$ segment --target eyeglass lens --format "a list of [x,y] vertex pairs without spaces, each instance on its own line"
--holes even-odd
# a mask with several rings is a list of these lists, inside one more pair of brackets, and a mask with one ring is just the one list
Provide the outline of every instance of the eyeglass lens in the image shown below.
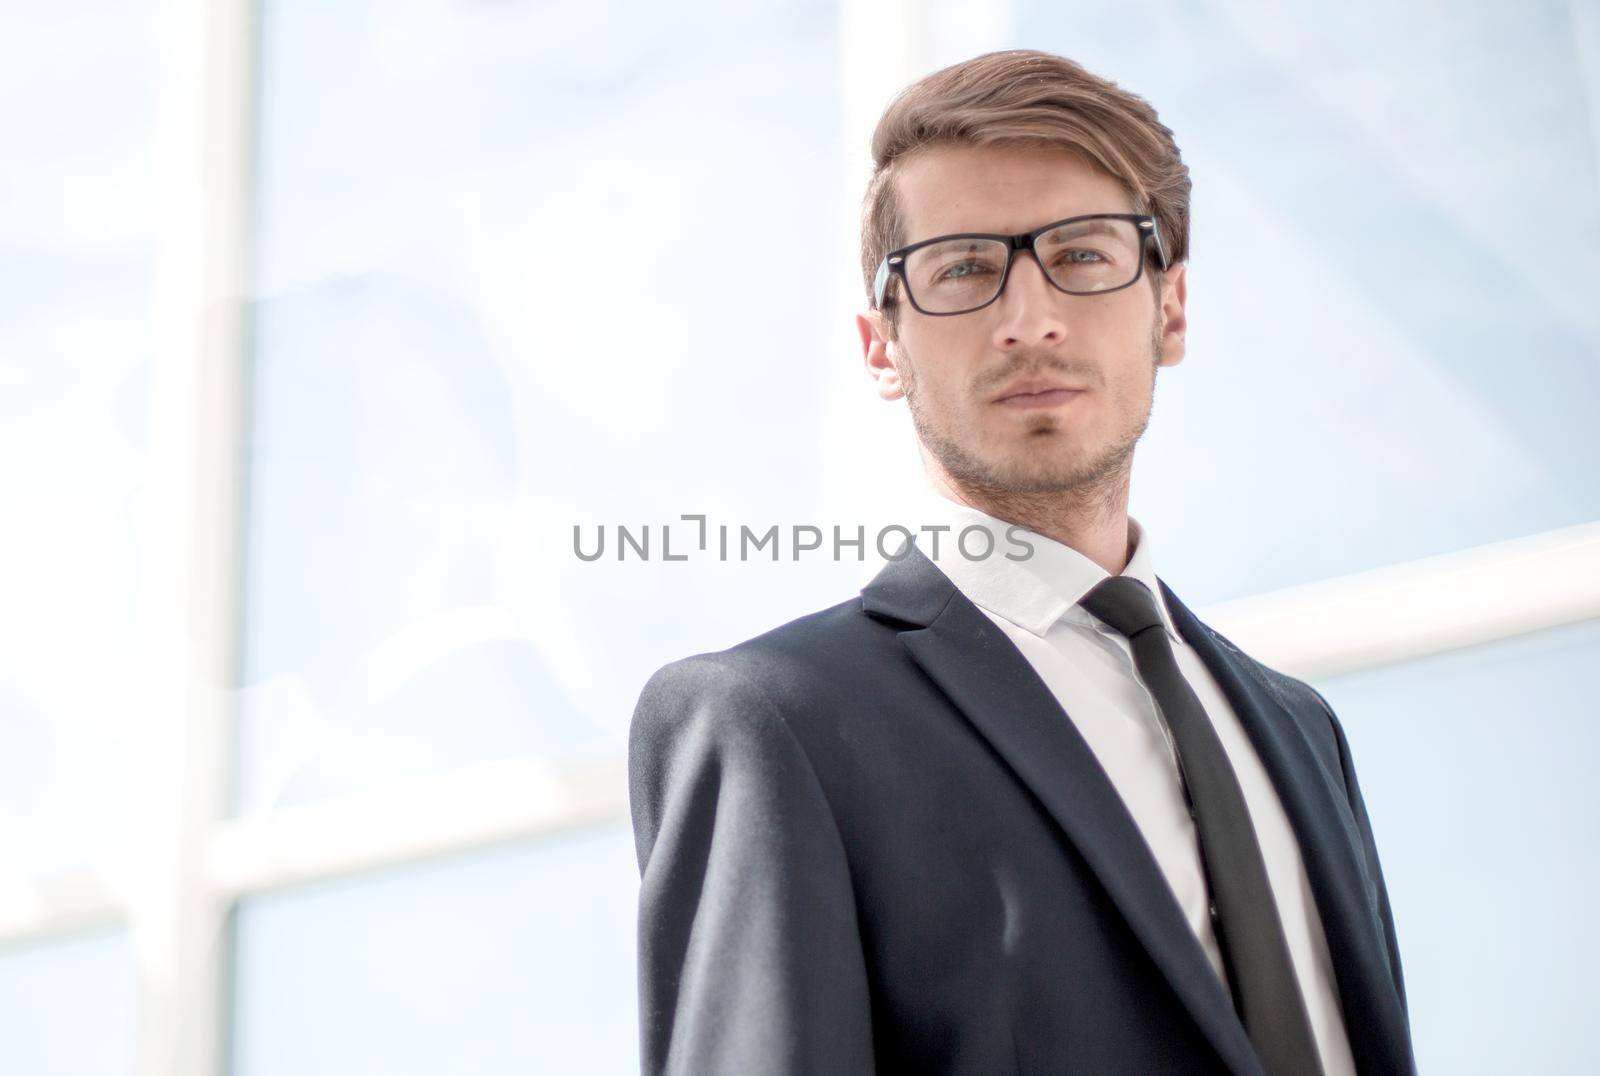
[[[1139,275],[1146,234],[1131,220],[1093,219],[1066,224],[1037,237],[1035,248],[1041,265],[1057,287],[1075,294],[1091,294],[1126,286]],[[931,313],[959,313],[982,306],[997,297],[1011,248],[1001,240],[960,238],[932,244],[910,252],[905,261],[905,275],[915,305]]]

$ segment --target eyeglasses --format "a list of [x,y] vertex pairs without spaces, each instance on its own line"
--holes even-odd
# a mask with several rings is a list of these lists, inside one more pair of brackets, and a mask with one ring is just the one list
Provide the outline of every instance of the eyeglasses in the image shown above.
[[1103,294],[1131,286],[1141,277],[1148,240],[1153,240],[1160,269],[1170,267],[1155,219],[1149,215],[1104,213],[1079,216],[1053,222],[1027,233],[1013,235],[966,233],[930,238],[888,253],[880,264],[874,280],[874,308],[883,310],[891,277],[900,276],[911,305],[922,314],[941,316],[969,313],[993,303],[1004,290],[1015,252],[1028,249],[1053,287],[1073,295]]

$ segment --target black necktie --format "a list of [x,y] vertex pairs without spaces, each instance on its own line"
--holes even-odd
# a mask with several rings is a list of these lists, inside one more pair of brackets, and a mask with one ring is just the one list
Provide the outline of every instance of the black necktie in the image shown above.
[[1185,792],[1198,834],[1203,867],[1212,898],[1212,916],[1239,1017],[1270,1076],[1301,1076],[1322,1072],[1305,1004],[1297,983],[1261,853],[1239,783],[1208,715],[1180,671],[1150,589],[1134,577],[1112,576],[1098,584],[1079,602],[1085,609],[1130,640],[1138,673],[1153,696],[1174,740]]

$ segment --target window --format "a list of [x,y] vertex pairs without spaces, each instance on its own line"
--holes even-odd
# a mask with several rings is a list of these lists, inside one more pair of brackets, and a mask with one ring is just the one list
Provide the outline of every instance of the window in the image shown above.
[[[1163,576],[1224,634],[1258,601],[1284,617],[1253,654],[1316,681],[1339,711],[1356,752],[1401,927],[1418,1049],[1426,1064],[1486,1073],[1531,1041],[1548,1069],[1595,1067],[1569,1028],[1596,942],[1573,901],[1593,888],[1592,796],[1578,766],[1595,748],[1574,685],[1593,660],[1600,600],[1575,565],[1600,546],[1591,355],[1600,339],[1584,258],[1596,239],[1594,17],[1548,2],[1505,13],[1373,4],[1287,16],[1235,6],[1086,8],[805,0],[680,6],[568,2],[216,0],[143,15],[130,4],[26,5],[0,32],[7,195],[0,202],[0,501],[6,512],[0,595],[0,1069],[179,1076],[234,1072],[634,1071],[636,865],[627,815],[624,735],[640,686],[664,661],[728,644],[852,594],[877,568],[870,538],[860,559],[664,561],[662,527],[702,513],[711,527],[880,526],[920,474],[908,423],[864,392],[850,316],[861,300],[855,236],[868,133],[887,97],[917,75],[994,46],[1054,47],[1148,96],[1177,133],[1196,178],[1190,357],[1161,375],[1132,512],[1151,527]],[[1485,598],[1472,647],[1444,603],[1408,610],[1407,647],[1356,659],[1305,582],[1354,595],[1350,623],[1383,615],[1380,590],[1347,574],[1382,567],[1435,587],[1455,577],[1431,555],[1464,548],[1491,575],[1551,571],[1564,585]],[[650,560],[576,557],[573,534],[652,528]],[[755,220],[773,256],[753,265],[713,239]],[[1510,206],[1558,207],[1561,229],[1533,237]]]

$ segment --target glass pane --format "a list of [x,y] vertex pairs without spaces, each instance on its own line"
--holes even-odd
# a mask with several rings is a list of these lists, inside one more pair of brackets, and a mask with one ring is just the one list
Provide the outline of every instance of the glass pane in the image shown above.
[[1063,53],[1149,99],[1175,133],[1195,180],[1188,356],[1162,372],[1129,510],[1151,528],[1164,574],[1186,581],[1185,600],[1205,603],[1600,518],[1600,427],[1591,419],[1600,391],[1600,305],[1593,300],[1592,252],[1600,242],[1600,146],[1592,119],[1600,103],[1600,20],[1591,8],[1560,0],[1455,6],[1412,0],[1374,6],[1189,3],[1065,4],[1019,0],[1016,43]]
[[1600,619],[1576,625],[1318,683],[1347,731],[1388,882],[1399,937],[1420,1071],[1488,1075],[1508,1072],[1577,1073],[1600,1071],[1600,1048],[1588,1030],[1593,998],[1593,969],[1600,960],[1600,926],[1593,914],[1594,894],[1600,887],[1600,792],[1592,773],[1600,742],[1592,684],[1600,659]]
[[236,914],[237,975],[233,1073],[237,1076],[345,1076],[350,1073],[418,1074],[629,1073],[638,1072],[635,958],[638,877],[630,827],[613,823],[510,847],[288,891],[247,901]]
[[[672,652],[712,637],[757,572],[734,572],[714,585],[676,565],[584,564],[573,555],[573,525],[657,522],[731,502],[752,512],[815,502],[827,487],[815,474],[770,492],[773,453],[822,443],[824,385],[816,357],[841,339],[820,322],[834,266],[850,260],[827,244],[841,175],[834,10],[828,3],[650,5],[530,4],[405,5],[274,0],[265,4],[254,392],[247,560],[245,676],[240,699],[240,811],[259,811],[472,761],[531,751],[556,758],[621,749],[627,718],[646,676]],[[747,412],[781,380],[783,408],[761,408],[762,453],[728,454],[727,433],[701,416]],[[746,223],[761,220],[761,242],[787,254],[749,272]],[[797,604],[813,600],[793,573],[779,585]]]
[[0,948],[0,1071],[57,1076],[118,1076],[134,1072],[135,987],[131,949],[125,935],[117,930]]
[[126,796],[123,762],[130,748],[130,687],[139,684],[135,600],[141,555],[139,498],[145,456],[150,304],[154,259],[152,153],[156,54],[151,10],[132,4],[66,5],[34,2],[9,5],[0,27],[0,127],[6,142],[0,180],[0,534],[0,752],[0,861],[43,872],[80,863],[119,843]]

